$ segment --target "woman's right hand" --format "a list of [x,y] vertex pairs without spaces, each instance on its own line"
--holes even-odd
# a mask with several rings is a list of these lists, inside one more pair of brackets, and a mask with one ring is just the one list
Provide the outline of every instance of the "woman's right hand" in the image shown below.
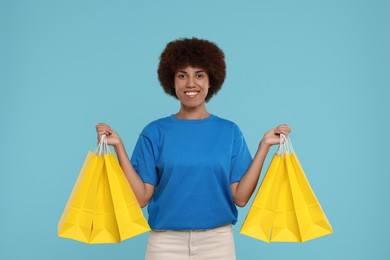
[[107,144],[110,145],[114,146],[114,147],[121,144],[122,142],[122,141],[119,135],[108,125],[104,123],[100,123],[96,125],[96,130],[98,135],[97,138],[99,143],[102,135],[106,135],[107,139]]

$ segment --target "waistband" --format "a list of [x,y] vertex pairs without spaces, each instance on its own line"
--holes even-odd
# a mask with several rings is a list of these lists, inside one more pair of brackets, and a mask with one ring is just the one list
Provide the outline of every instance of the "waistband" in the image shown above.
[[226,225],[214,228],[208,229],[199,229],[181,230],[150,230],[153,232],[164,232],[168,231],[173,232],[196,232],[213,231],[227,231],[232,229],[232,224],[227,224],[229,225]]

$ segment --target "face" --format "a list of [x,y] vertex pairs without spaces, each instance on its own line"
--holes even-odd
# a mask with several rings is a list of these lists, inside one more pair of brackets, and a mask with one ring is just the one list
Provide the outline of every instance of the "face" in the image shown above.
[[205,99],[207,95],[209,87],[209,80],[208,75],[205,70],[189,66],[185,68],[179,70],[175,74],[175,81],[174,79],[175,87],[175,92],[181,103],[181,105],[190,108],[194,108],[205,105]]

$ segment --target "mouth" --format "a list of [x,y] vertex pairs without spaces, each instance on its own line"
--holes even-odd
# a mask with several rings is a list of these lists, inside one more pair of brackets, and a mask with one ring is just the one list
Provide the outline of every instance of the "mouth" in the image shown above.
[[189,92],[185,92],[185,95],[190,98],[195,98],[197,95],[198,97],[199,91],[187,91]]

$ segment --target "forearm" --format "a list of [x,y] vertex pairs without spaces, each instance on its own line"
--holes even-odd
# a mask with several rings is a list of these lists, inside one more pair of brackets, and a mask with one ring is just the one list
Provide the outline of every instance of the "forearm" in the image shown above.
[[135,170],[130,161],[124,146],[123,143],[121,143],[115,146],[114,147],[115,151],[117,155],[119,163],[121,167],[124,172],[127,179],[139,203],[141,207],[143,207],[148,203],[150,198],[145,184]]
[[257,185],[265,159],[270,149],[270,145],[264,144],[266,143],[261,142],[252,162],[250,166],[247,171],[242,178],[237,184],[233,193],[233,197],[234,201],[238,206],[242,207],[246,205],[253,193]]

